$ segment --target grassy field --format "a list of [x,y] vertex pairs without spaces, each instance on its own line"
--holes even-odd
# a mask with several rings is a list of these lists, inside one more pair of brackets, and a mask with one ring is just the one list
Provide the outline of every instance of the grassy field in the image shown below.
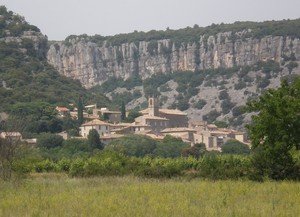
[[34,175],[20,182],[10,183],[0,182],[0,216],[67,216],[178,216],[182,217],[187,216],[293,216],[300,216],[300,183],[290,182],[272,182],[258,183],[247,181],[203,181],[195,179],[190,181],[177,179],[163,180],[141,179],[128,177],[84,178],[86,179],[70,178],[63,175],[53,174],[45,174],[43,175]]

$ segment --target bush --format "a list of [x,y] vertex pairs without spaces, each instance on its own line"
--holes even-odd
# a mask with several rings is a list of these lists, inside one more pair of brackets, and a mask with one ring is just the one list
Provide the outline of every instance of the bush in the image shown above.
[[43,147],[48,149],[62,146],[63,142],[64,141],[62,136],[57,135],[48,133],[43,133],[42,135],[41,133],[37,140],[37,146],[39,147]]
[[237,106],[232,109],[232,113],[233,117],[237,117],[243,114],[244,112],[245,106]]
[[210,111],[208,114],[207,114],[203,116],[203,120],[209,122],[209,123],[213,123],[221,114],[215,110]]
[[239,83],[235,84],[234,87],[235,90],[240,90],[246,87],[247,86],[245,82],[243,81],[239,81]]
[[110,150],[118,152],[124,154],[128,156],[142,157],[148,155],[152,155],[155,149],[157,144],[156,141],[151,138],[147,136],[137,135],[128,135],[121,138],[117,139],[116,139],[109,143],[106,147],[107,150]]
[[199,163],[197,168],[198,174],[196,174],[200,177],[206,178],[214,180],[235,179],[237,179],[249,176],[251,172],[251,164],[249,159],[248,158],[233,156],[231,155],[229,156],[207,155],[202,158]]
[[154,155],[158,157],[173,158],[181,156],[182,150],[189,147],[189,144],[186,143],[181,140],[181,139],[173,137],[169,135],[166,135],[163,140],[157,143],[157,146],[154,152]]
[[199,101],[198,99],[198,102],[194,104],[194,107],[198,109],[202,109],[207,103],[204,99],[200,99]]
[[221,146],[222,152],[222,153],[227,154],[248,154],[250,153],[250,149],[249,146],[236,140],[229,140]]
[[219,94],[219,99],[221,100],[230,99],[230,98],[227,91],[226,90],[222,90]]
[[259,80],[258,87],[261,88],[266,88],[270,83],[269,79],[265,78],[263,78],[260,82]]
[[198,143],[193,146],[188,148],[183,149],[182,152],[182,156],[185,157],[194,157],[198,159],[201,156],[206,152],[206,147],[204,143]]
[[221,104],[221,106],[223,114],[225,114],[229,113],[231,109],[236,105],[229,100],[227,99],[225,100],[223,100]]

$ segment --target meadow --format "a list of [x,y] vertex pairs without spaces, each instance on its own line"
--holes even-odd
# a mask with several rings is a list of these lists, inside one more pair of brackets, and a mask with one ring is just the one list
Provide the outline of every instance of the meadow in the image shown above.
[[199,179],[184,179],[180,178],[164,179],[154,179],[125,176],[82,178],[71,178],[65,174],[51,173],[32,174],[16,182],[0,182],[0,216],[12,217],[41,216],[125,216],[230,216],[300,216],[300,182],[274,182],[268,181],[261,183],[257,182],[233,180],[211,181]]

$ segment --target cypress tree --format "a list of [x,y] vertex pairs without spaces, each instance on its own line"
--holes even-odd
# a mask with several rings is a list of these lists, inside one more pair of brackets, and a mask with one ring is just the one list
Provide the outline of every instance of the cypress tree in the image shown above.
[[124,101],[122,101],[121,108],[120,107],[121,115],[121,120],[124,121],[126,117],[126,112],[125,105]]
[[100,149],[102,150],[104,148],[102,143],[100,139],[99,132],[98,134],[97,130],[93,129],[89,131],[88,138],[88,142],[89,146],[93,149]]
[[82,98],[80,95],[78,102],[77,108],[78,116],[78,123],[80,126],[83,122],[83,105]]

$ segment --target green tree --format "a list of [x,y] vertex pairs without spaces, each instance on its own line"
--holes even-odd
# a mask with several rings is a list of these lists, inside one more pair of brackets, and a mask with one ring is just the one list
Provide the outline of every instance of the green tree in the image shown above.
[[182,155],[183,157],[187,157],[191,156],[197,158],[197,159],[201,156],[203,156],[206,151],[206,147],[204,143],[198,143],[193,146],[188,148],[183,149],[182,151]]
[[[293,82],[289,83],[285,80],[283,80],[280,88],[276,90],[271,89],[266,92],[256,100],[248,103],[248,110],[252,112],[258,112],[258,114],[252,117],[252,123],[247,126],[252,144],[253,149],[255,153],[253,159],[254,166],[256,167],[260,175],[266,175],[273,179],[285,179],[293,176],[295,168],[295,163],[292,157],[292,151],[300,149],[300,115],[299,111],[300,105],[300,79],[298,76]],[[298,172],[298,178],[300,176]]]
[[189,144],[186,143],[181,140],[183,139],[176,138],[169,135],[166,135],[162,141],[158,142],[157,146],[154,152],[155,156],[162,157],[169,157],[173,158],[181,156],[182,150],[189,147]]
[[135,110],[131,110],[128,115],[126,119],[125,118],[125,122],[131,123],[135,121],[135,117],[136,118],[140,116],[141,116],[143,115],[139,112]]
[[250,153],[250,149],[249,146],[236,140],[232,139],[230,140],[229,140],[221,146],[222,152],[222,153],[227,154],[248,154]]
[[78,114],[78,124],[80,125],[82,124],[84,120],[83,115],[83,106],[82,97],[80,96],[78,100],[77,110]]
[[151,138],[147,136],[137,135],[128,135],[121,138],[115,140],[109,143],[106,147],[106,149],[116,151],[124,154],[130,156],[143,157],[147,155],[152,155],[154,150],[155,150],[157,144],[156,141]]
[[126,110],[124,101],[122,101],[120,110],[121,114],[121,120],[124,121],[126,117]]
[[93,149],[99,149],[101,150],[105,147],[104,146],[100,139],[99,132],[98,134],[97,130],[93,129],[89,131],[88,138],[88,142],[89,146]]
[[64,141],[62,137],[58,135],[47,133],[43,133],[41,134],[40,134],[37,140],[37,146],[40,147],[46,148],[48,149],[62,146],[63,141]]

